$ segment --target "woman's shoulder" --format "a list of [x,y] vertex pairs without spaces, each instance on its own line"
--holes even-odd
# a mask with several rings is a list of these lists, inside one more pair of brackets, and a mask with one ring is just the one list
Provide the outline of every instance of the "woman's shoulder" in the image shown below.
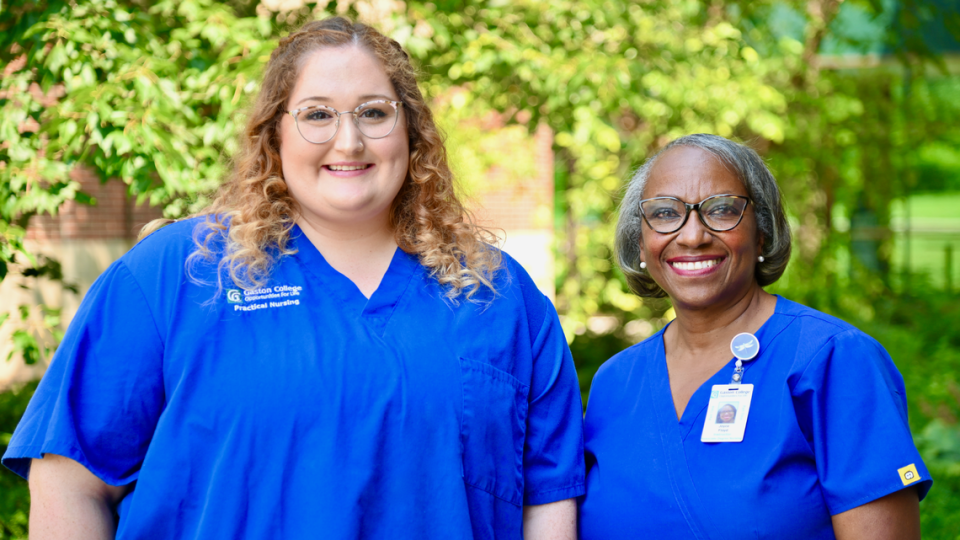
[[[155,272],[158,267],[164,267],[171,264],[183,266],[186,260],[197,248],[197,233],[202,232],[201,225],[206,222],[206,216],[199,216],[176,221],[159,228],[140,240],[120,258],[119,262],[127,266],[133,271],[144,269]],[[210,247],[216,252],[215,244],[219,238],[213,238]]]
[[[492,278],[493,292],[488,289],[477,293],[481,295],[489,295],[489,298],[479,298],[480,302],[488,301],[490,307],[496,307],[495,311],[501,311],[526,312],[531,328],[539,328],[547,315],[549,300],[526,269],[513,257],[504,251],[500,250],[501,263]],[[489,249],[499,249],[493,246]]]
[[[519,303],[527,307],[542,310],[546,298],[526,269],[514,258],[507,253],[494,246],[489,246],[489,249],[498,251],[499,264],[489,277],[492,288],[481,284],[469,296],[468,300],[460,299],[457,304],[484,306],[484,310],[501,305],[515,306]],[[462,291],[463,296],[470,292],[469,288]],[[429,273],[430,269],[424,266],[424,272]]]
[[660,353],[665,327],[647,338],[621,351],[610,358],[601,365],[594,377],[594,382],[611,377],[615,380],[619,380],[638,369],[645,369],[648,363],[655,360]]
[[779,296],[775,315],[796,319],[794,320],[799,323],[798,330],[803,333],[806,340],[824,342],[840,340],[845,341],[861,341],[877,344],[876,340],[855,326],[837,317]]
[[208,216],[196,216],[178,220],[162,226],[139,240],[137,244],[131,249],[131,252],[138,250],[148,250],[155,249],[160,246],[185,242],[185,241],[192,242],[195,233],[199,225],[208,221]]
[[508,253],[496,247],[492,246],[489,248],[500,252],[501,263],[494,276],[493,284],[498,291],[500,290],[537,288],[536,283],[524,266]]
[[839,330],[846,330],[855,328],[850,324],[834,316],[786,298],[782,296],[777,296],[776,314],[786,316],[804,319],[829,327],[833,327]]
[[795,374],[802,374],[801,379],[809,377],[817,378],[822,371],[835,368],[840,365],[853,369],[865,370],[878,368],[887,373],[892,373],[897,371],[889,354],[880,342],[857,327],[836,317],[806,306],[780,298],[777,307],[777,314],[795,318],[782,335],[789,336],[789,340],[785,343],[793,352],[795,359],[792,370]]

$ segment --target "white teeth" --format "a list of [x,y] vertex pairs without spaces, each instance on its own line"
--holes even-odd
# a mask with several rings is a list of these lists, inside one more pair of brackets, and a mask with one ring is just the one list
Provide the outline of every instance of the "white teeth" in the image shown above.
[[348,171],[361,170],[367,168],[367,165],[351,166],[329,165],[328,168],[333,171]]
[[720,263],[720,259],[713,259],[709,260],[692,262],[675,262],[670,264],[674,267],[681,270],[696,270],[708,268],[715,266]]

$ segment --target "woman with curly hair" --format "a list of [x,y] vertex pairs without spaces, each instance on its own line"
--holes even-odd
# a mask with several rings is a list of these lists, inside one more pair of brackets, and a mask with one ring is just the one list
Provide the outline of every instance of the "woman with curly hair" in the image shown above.
[[29,479],[32,493],[31,538],[63,538],[82,532],[91,538],[574,538],[576,497],[583,493],[581,406],[573,363],[553,307],[516,263],[490,244],[488,233],[474,224],[456,196],[441,137],[418,87],[408,57],[396,42],[363,25],[335,18],[311,23],[282,40],[268,61],[261,91],[251,111],[234,172],[205,214],[153,231],[93,284],[9,445],[3,464]]

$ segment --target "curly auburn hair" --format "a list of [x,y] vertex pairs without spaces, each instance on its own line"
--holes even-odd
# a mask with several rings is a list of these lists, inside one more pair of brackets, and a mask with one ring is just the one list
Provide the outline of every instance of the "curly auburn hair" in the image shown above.
[[292,197],[283,178],[280,156],[280,124],[306,55],[326,47],[361,46],[378,58],[404,105],[410,149],[408,173],[389,211],[397,245],[405,252],[418,255],[421,264],[430,269],[432,277],[446,288],[446,296],[454,301],[462,292],[468,300],[483,286],[495,293],[493,278],[502,261],[495,235],[474,223],[471,215],[457,197],[442,137],[420,91],[408,55],[396,41],[363,24],[338,17],[311,22],[281,40],[268,61],[259,94],[250,112],[232,176],[222,185],[213,203],[203,212],[208,218],[198,225],[194,235],[198,248],[188,259],[188,265],[199,258],[211,261],[215,258],[210,243],[223,241],[226,247],[218,263],[218,286],[225,273],[242,288],[256,288],[266,283],[276,257],[292,253],[289,234],[299,214],[298,202]]

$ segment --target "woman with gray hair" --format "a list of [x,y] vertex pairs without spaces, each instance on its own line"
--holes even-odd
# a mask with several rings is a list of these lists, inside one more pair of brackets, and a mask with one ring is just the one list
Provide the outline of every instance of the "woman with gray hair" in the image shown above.
[[[587,493],[580,502],[581,539],[651,538],[920,539],[919,505],[933,482],[912,441],[907,420],[903,380],[886,351],[876,341],[845,322],[763,291],[783,274],[790,257],[790,231],[776,181],[759,156],[749,148],[715,135],[698,134],[677,139],[645,163],[630,180],[621,208],[616,237],[616,258],[635,294],[646,297],[670,297],[677,318],[654,336],[616,355],[602,366],[594,378],[586,418]],[[728,421],[716,421],[722,408],[736,403],[737,414]]]

